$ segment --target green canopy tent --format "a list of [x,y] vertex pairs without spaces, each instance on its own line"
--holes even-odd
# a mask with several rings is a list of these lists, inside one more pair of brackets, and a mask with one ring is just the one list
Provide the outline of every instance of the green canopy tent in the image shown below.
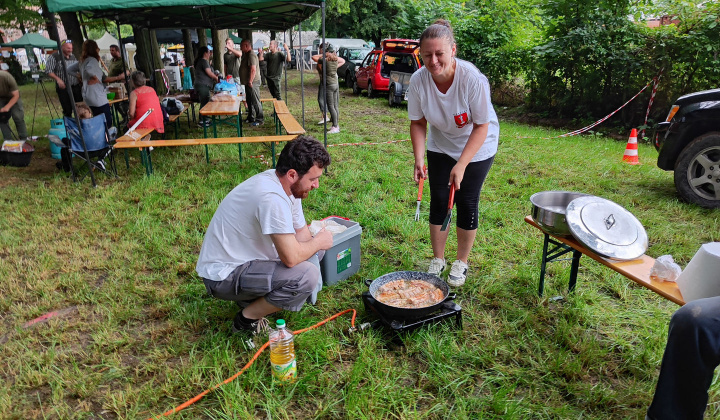
[[38,33],[26,33],[20,38],[14,41],[6,43],[0,45],[4,47],[21,48],[32,48],[49,49],[53,49],[57,48],[57,43],[43,36]]
[[[119,2],[115,0],[47,0],[47,7],[55,24],[54,13],[71,12],[78,12],[90,18],[115,20],[119,33],[120,24],[128,24],[150,29],[201,28],[228,29],[232,28],[261,29],[282,32],[299,24],[319,9],[322,11],[322,21],[323,43],[325,36],[325,0],[288,1],[284,0],[269,1],[265,0],[139,0],[128,2]],[[303,98],[303,125],[304,123],[304,96]],[[92,182],[95,186],[95,180],[91,171]],[[323,74],[323,84],[327,79]],[[324,143],[327,147],[327,137]]]

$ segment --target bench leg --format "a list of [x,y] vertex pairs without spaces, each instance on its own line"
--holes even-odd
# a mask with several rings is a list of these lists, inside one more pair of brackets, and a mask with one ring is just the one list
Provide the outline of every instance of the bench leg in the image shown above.
[[174,128],[175,135],[175,139],[178,139],[179,123],[179,119],[180,118],[176,119],[174,123],[175,123]]
[[209,156],[208,145],[205,145],[206,162],[207,164],[211,163],[209,161]]
[[126,169],[129,170],[129,153],[127,149],[125,149],[123,150],[124,154],[124,157],[126,165]]
[[275,142],[271,142],[271,148],[272,164],[272,168],[275,168],[276,164],[275,155]]

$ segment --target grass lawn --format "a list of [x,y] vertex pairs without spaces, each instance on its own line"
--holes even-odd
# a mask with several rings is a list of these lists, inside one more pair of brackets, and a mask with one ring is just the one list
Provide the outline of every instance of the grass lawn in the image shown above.
[[[404,335],[398,345],[374,329],[348,335],[349,315],[296,337],[299,381],[289,386],[271,380],[268,354],[262,354],[249,371],[173,417],[181,419],[289,418],[434,419],[457,418],[642,418],[653,394],[670,315],[678,307],[586,257],[582,259],[576,293],[566,294],[569,262],[549,264],[545,299],[536,295],[542,244],[542,234],[522,221],[530,210],[529,195],[542,190],[572,190],[598,195],[624,206],[643,222],[650,239],[649,256],[671,254],[684,267],[702,243],[720,240],[720,213],[678,202],[670,174],[655,167],[657,154],[650,145],[639,145],[640,166],[620,163],[626,143],[599,136],[543,139],[563,132],[501,121],[500,149],[481,196],[479,234],[470,259],[470,278],[457,292],[465,317],[462,331],[441,325]],[[206,165],[203,147],[169,148],[153,150],[154,176],[146,177],[137,152],[132,152],[129,171],[119,154],[119,180],[99,175],[97,189],[87,180],[75,184],[55,168],[46,140],[41,139],[29,168],[0,167],[0,291],[0,418],[148,418],[163,413],[238,372],[254,354],[229,330],[235,304],[209,298],[194,268],[205,230],[219,202],[237,184],[269,166],[253,155],[269,154],[262,145],[244,146],[241,164],[234,145],[209,147],[211,163]],[[412,179],[412,155],[410,142],[330,148],[333,164],[304,204],[307,221],[335,214],[348,217],[363,225],[360,273],[321,292],[317,306],[307,306],[298,313],[279,313],[293,330],[303,329],[347,308],[358,309],[358,322],[369,320],[359,298],[365,281],[396,270],[425,270],[432,255],[426,221],[414,222],[417,189]],[[389,108],[385,98],[357,97],[343,87],[340,108],[340,134],[328,135],[328,143],[381,142],[409,139],[406,107]],[[305,105],[308,132],[323,140],[316,97],[317,76],[306,72]],[[288,106],[299,121],[302,109],[298,72],[291,71]],[[40,92],[34,134],[44,135],[49,129],[48,109]],[[32,123],[36,86],[21,87],[29,129]],[[720,417],[720,389],[715,382],[711,390],[708,418]],[[245,129],[245,135],[273,134],[270,114],[267,106],[265,126]],[[63,314],[25,329],[23,323],[58,309]],[[202,136],[201,128],[189,130],[182,118],[181,138]],[[455,237],[452,229],[446,258],[454,259]],[[428,218],[429,194],[424,195],[421,217]],[[53,84],[46,84],[56,102]],[[547,297],[564,295],[558,302]]]

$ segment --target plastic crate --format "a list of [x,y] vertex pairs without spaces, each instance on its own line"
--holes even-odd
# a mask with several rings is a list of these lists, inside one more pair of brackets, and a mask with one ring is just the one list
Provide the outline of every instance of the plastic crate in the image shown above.
[[322,276],[324,284],[330,286],[355,274],[360,269],[361,247],[361,235],[362,229],[359,223],[343,218],[335,216],[331,216],[321,220],[332,220],[349,228],[343,232],[333,236],[333,246],[325,253],[324,257],[320,262]]
[[30,163],[33,152],[32,151],[28,152],[16,153],[12,152],[0,151],[0,164],[18,167],[27,167]]

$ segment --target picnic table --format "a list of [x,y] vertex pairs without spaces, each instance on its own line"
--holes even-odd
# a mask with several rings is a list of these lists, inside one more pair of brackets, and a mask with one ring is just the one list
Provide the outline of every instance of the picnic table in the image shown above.
[[[202,116],[211,117],[213,132],[213,137],[217,137],[217,124],[226,124],[237,128],[237,137],[242,137],[242,125],[240,115],[240,104],[241,100],[234,97],[232,101],[210,101],[205,106],[200,109],[199,114]],[[204,137],[207,138],[207,127],[203,127]]]

